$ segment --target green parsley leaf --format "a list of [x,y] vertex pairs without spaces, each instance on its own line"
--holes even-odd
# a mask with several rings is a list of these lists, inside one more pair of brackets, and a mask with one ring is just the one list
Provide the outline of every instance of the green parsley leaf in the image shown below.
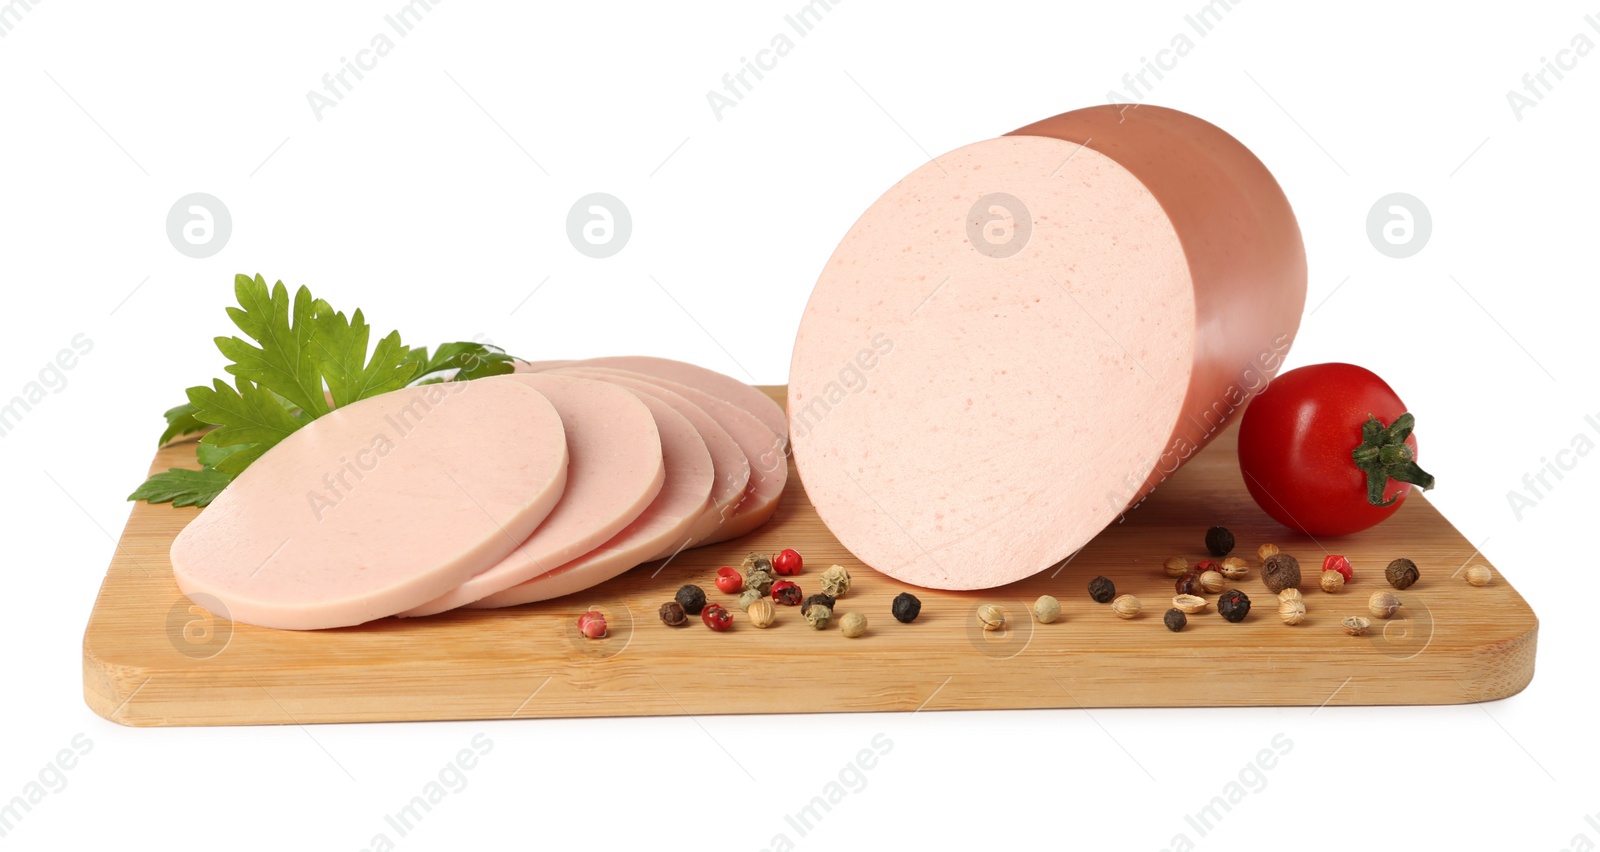
[[163,415],[168,424],[161,436],[157,446],[163,446],[175,438],[204,430],[209,425],[194,417],[195,406],[187,402],[166,411]]
[[496,346],[472,342],[453,342],[440,345],[430,359],[425,348],[413,350],[412,360],[421,362],[413,378],[429,375],[447,370],[457,370],[453,380],[462,381],[513,372],[515,359]]
[[313,317],[319,306],[306,287],[300,287],[294,295],[292,317],[287,289],[280,280],[269,290],[263,278],[238,275],[235,282],[235,294],[240,306],[226,309],[237,327],[260,347],[236,337],[216,337],[215,342],[222,354],[234,362],[224,367],[228,373],[283,396],[313,419],[329,411],[322,380],[311,343],[316,325]]
[[212,502],[232,480],[234,476],[209,468],[194,470],[175,468],[153,475],[136,489],[127,499],[134,501],[144,500],[153,503],[171,502],[176,507],[193,506],[205,506]]
[[266,390],[242,378],[235,378],[236,389],[217,378],[210,388],[202,386],[188,389],[190,401],[196,408],[196,417],[217,427],[203,437],[200,443],[214,447],[244,446],[217,462],[216,470],[234,476],[289,434],[300,428],[303,422],[288,411]]
[[401,343],[398,332],[392,332],[379,340],[368,360],[367,353],[370,330],[358,308],[348,320],[343,312],[335,312],[324,302],[317,300],[320,309],[313,319],[315,331],[312,340],[315,364],[325,379],[335,407],[403,387],[413,378],[414,363],[408,357],[410,349]]

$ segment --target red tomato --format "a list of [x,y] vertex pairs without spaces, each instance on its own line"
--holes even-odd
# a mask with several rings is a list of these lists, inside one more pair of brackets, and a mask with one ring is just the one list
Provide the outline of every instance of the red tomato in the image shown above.
[[1416,465],[1416,442],[1404,404],[1383,380],[1364,368],[1341,362],[1300,367],[1276,377],[1247,407],[1240,423],[1239,460],[1246,486],[1262,509],[1285,526],[1314,535],[1344,535],[1371,527],[1396,512],[1413,483],[1430,489],[1434,480]]

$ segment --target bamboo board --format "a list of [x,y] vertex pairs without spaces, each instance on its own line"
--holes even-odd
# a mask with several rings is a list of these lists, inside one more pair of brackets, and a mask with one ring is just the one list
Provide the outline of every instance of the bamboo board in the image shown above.
[[[1521,691],[1533,676],[1538,619],[1505,577],[1426,501],[1413,495],[1387,523],[1355,536],[1320,543],[1282,529],[1256,507],[1237,473],[1235,429],[1229,429],[1140,506],[1060,567],[1009,586],[975,593],[914,589],[862,566],[822,526],[794,473],[773,521],[743,539],[682,553],[572,597],[507,610],[467,611],[311,633],[264,629],[211,617],[178,592],[168,558],[170,542],[197,510],[138,504],[122,535],[86,628],[83,648],[85,701],[99,715],[130,727],[546,717],[1146,706],[1448,704],[1495,700]],[[655,609],[685,582],[700,583],[712,600],[732,604],[711,582],[716,568],[754,551],[770,552],[793,546],[805,556],[804,591],[815,592],[819,571],[835,561],[850,568],[856,583],[835,612],[861,611],[869,618],[869,632],[858,640],[812,629],[794,608],[781,607],[773,628],[754,629],[740,612],[730,633],[714,634],[697,621],[673,630],[658,622]],[[1255,604],[1245,622],[1229,624],[1212,612],[1190,616],[1186,631],[1170,633],[1160,621],[1174,591],[1160,564],[1170,554],[1203,559],[1203,532],[1213,522],[1231,527],[1253,571],[1236,584]],[[1298,627],[1283,626],[1255,567],[1254,548],[1268,540],[1301,559],[1308,616]],[[1401,615],[1354,639],[1338,626],[1345,615],[1364,614],[1367,595],[1383,588],[1382,567],[1399,555],[1417,561],[1422,579],[1401,596]],[[1086,582],[1099,573],[1144,601],[1144,615],[1124,621],[1087,597]],[[1352,559],[1357,578],[1340,594],[1324,594],[1314,584],[1325,546]],[[609,637],[586,641],[577,633],[576,616],[591,606],[608,612]],[[909,626],[890,617],[890,600],[904,590],[922,598],[922,616]],[[1052,625],[1035,624],[1027,613],[1040,593],[1060,598],[1063,618]],[[1011,613],[1007,630],[986,633],[974,617],[982,603],[999,603]],[[151,470],[194,465],[193,443],[160,449]],[[1491,585],[1472,588],[1461,577],[1468,565],[1481,563],[1495,568]],[[1224,687],[1208,662],[1226,661],[1230,675]],[[783,403],[783,387],[763,389]]]

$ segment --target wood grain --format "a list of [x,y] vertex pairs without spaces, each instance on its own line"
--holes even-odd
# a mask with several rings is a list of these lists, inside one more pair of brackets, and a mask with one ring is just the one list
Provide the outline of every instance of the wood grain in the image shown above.
[[[982,592],[944,592],[911,588],[860,565],[822,526],[793,474],[776,517],[751,535],[644,566],[577,596],[505,610],[466,611],[317,632],[278,631],[213,618],[178,592],[168,558],[170,542],[197,510],[138,504],[121,538],[85,630],[83,649],[85,700],[101,716],[132,727],[542,717],[1143,706],[1445,704],[1491,700],[1518,693],[1533,677],[1538,619],[1496,566],[1492,585],[1472,588],[1460,576],[1470,564],[1492,565],[1425,500],[1414,495],[1390,521],[1361,535],[1319,542],[1277,526],[1250,499],[1237,472],[1235,431],[1230,429],[1140,506],[1060,567],[1012,585]],[[866,613],[870,632],[858,640],[808,627],[796,608],[780,607],[777,625],[760,631],[737,612],[734,630],[715,635],[697,622],[675,629],[661,625],[654,611],[684,582],[700,583],[714,601],[732,603],[711,584],[716,566],[792,546],[806,557],[802,588],[814,592],[820,570],[835,562],[849,566],[856,583],[835,611]],[[1231,625],[1212,612],[1191,616],[1187,630],[1172,634],[1160,622],[1174,591],[1160,564],[1170,554],[1203,559],[1203,532],[1215,522],[1233,529],[1252,576],[1235,584],[1255,602],[1247,620]],[[1301,559],[1308,616],[1298,627],[1283,626],[1255,568],[1255,546],[1270,540]],[[1422,580],[1402,593],[1402,615],[1352,639],[1338,625],[1347,614],[1364,614],[1367,595],[1383,588],[1382,567],[1399,555],[1417,561]],[[1145,615],[1124,621],[1087,597],[1086,582],[1099,573],[1142,599]],[[1330,548],[1351,558],[1357,578],[1338,595],[1318,591],[1314,577]],[[590,606],[608,611],[611,633],[605,640],[582,640],[574,619]],[[985,633],[973,615],[981,603],[1001,603],[1012,616],[1006,631]],[[891,619],[890,600],[908,590],[923,600],[920,620],[907,626]],[[1033,599],[1048,592],[1062,600],[1062,620],[1039,626],[1028,615]],[[194,444],[159,450],[151,470],[194,465]],[[764,388],[782,404],[784,388]]]

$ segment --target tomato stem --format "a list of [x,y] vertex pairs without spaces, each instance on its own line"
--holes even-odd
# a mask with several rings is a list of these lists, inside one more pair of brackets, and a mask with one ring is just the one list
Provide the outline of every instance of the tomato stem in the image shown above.
[[1370,504],[1377,507],[1385,507],[1394,503],[1397,497],[1385,500],[1383,496],[1390,479],[1417,485],[1427,491],[1434,486],[1435,478],[1417,465],[1414,450],[1404,442],[1414,429],[1414,416],[1408,412],[1398,417],[1387,427],[1372,414],[1362,426],[1362,442],[1351,452],[1355,465],[1366,474],[1367,496]]

